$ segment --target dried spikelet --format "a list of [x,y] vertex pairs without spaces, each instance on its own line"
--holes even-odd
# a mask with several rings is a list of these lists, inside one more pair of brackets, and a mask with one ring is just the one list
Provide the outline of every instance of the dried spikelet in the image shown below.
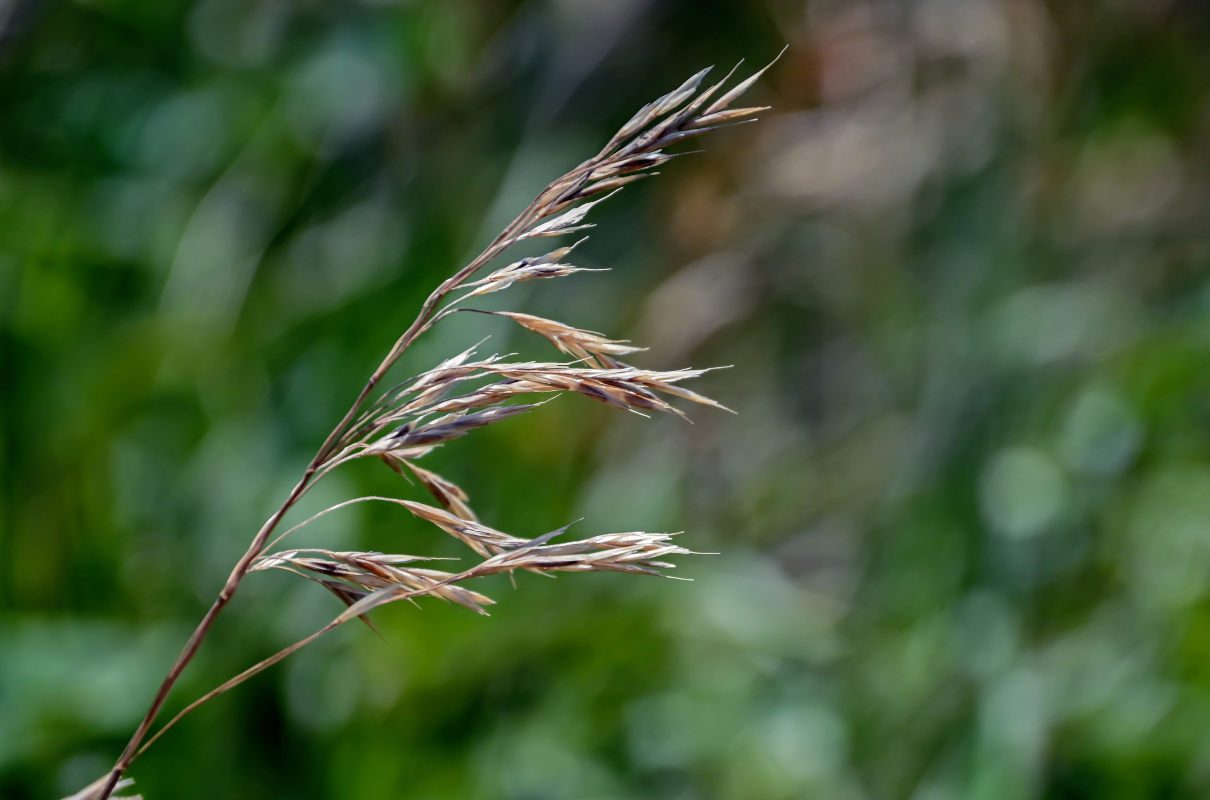
[[476,521],[461,518],[444,510],[420,503],[406,500],[400,502],[415,515],[432,523],[442,530],[466,544],[478,554],[484,556],[524,544],[526,540],[515,537],[481,524]]
[[581,268],[566,264],[556,263],[554,264],[535,264],[519,266],[507,271],[497,271],[481,281],[473,291],[465,295],[464,299],[496,292],[506,289],[517,283],[537,279],[561,277],[581,272],[596,272],[605,270]]
[[567,571],[572,572],[607,571],[662,576],[660,570],[675,568],[674,564],[662,559],[693,552],[670,543],[673,534],[637,532],[606,534],[586,539],[551,545],[546,543],[566,531],[566,526],[501,552],[469,569],[455,574],[432,572],[434,576],[443,575],[440,586],[435,585],[418,590],[402,586],[386,586],[363,598],[348,608],[337,620],[342,621],[366,614],[376,608],[403,599],[411,599],[420,594],[433,594],[440,588],[447,588],[467,580],[520,570],[539,572]]
[[720,123],[728,123],[746,119],[756,114],[769,110],[770,106],[759,106],[727,110],[701,117],[694,121],[691,126],[695,129],[705,127],[712,129],[718,127]]
[[705,118],[724,110],[736,99],[748,90],[765,72],[773,66],[788,49],[788,44],[771,62],[737,85],[718,98],[715,102],[702,111],[699,119]]
[[617,189],[604,197],[578,205],[548,221],[536,225],[519,238],[530,238],[556,236],[596,227],[592,224],[580,224],[592,208],[616,194]]
[[421,380],[394,390],[380,401],[370,418],[375,422],[375,430],[381,430],[384,426],[414,416],[414,412],[439,401],[464,382],[482,376],[487,367],[504,357],[494,355],[479,361],[446,368],[436,368],[425,373]]
[[505,377],[577,392],[620,407],[679,412],[654,395],[652,391],[670,394],[708,405],[719,406],[713,400],[673,386],[676,382],[698,377],[708,371],[704,369],[687,369],[667,371],[645,370],[629,366],[610,368],[582,368],[553,364],[535,366],[526,364],[494,364],[487,369]]
[[475,352],[478,345],[474,345],[454,356],[444,360],[434,367],[420,374],[402,391],[406,394],[413,394],[435,385],[440,385],[448,380],[450,376],[459,374],[464,369],[468,367],[473,368],[474,364],[468,364],[468,360]]
[[[657,124],[652,125],[660,114],[671,110],[692,96],[706,71],[700,73],[686,85],[650,114],[643,124],[638,126],[636,132],[649,125],[653,127],[638,135],[618,151],[616,155],[627,156],[636,153],[655,151],[706,131],[727,125],[750,121],[749,114],[743,114],[729,119],[719,115],[736,99],[754,83],[777,59],[722,95],[702,111],[697,110],[734,74],[735,68],[721,81],[705,90],[683,108]],[[619,141],[626,138],[619,133],[614,139]]]
[[735,411],[709,397],[685,388],[666,383],[659,388],[661,392],[699,404],[708,406],[731,413],[736,413]]
[[458,302],[469,298],[499,291],[510,287],[515,283],[538,279],[561,277],[581,272],[595,272],[608,270],[580,268],[560,261],[586,239],[582,239],[571,245],[558,248],[541,256],[521,259],[496,270],[480,280],[464,284],[473,290],[464,295]]
[[334,551],[316,548],[279,551],[259,558],[250,566],[250,571],[273,569],[303,570],[333,578],[348,579],[365,574],[387,575],[387,571],[400,565],[428,559],[409,555],[368,552],[348,552]]
[[[410,381],[395,386],[383,393],[375,403],[350,424],[349,429],[340,440],[343,444],[354,440],[357,434],[365,434],[368,428],[371,432],[378,432],[394,418],[390,409],[410,395],[415,395],[413,401],[419,401],[422,405],[434,402],[450,392],[462,376],[473,373],[482,363],[467,362],[477,348],[476,344],[415,377]],[[497,360],[500,356],[491,356],[486,361]]]
[[687,554],[693,552],[670,543],[672,534],[660,533],[631,532],[619,534],[607,534],[586,539],[551,545],[547,544],[532,545],[503,552],[480,564],[482,574],[511,571],[517,569],[548,571],[616,571],[659,575],[658,570],[674,568],[674,564],[661,560],[669,556]]
[[[291,570],[308,578],[321,585],[340,600],[346,607],[350,607],[370,593],[365,590],[355,589],[343,583],[307,575],[295,570]],[[378,630],[368,615],[362,615],[358,618],[373,631],[378,634]]]
[[[406,447],[396,446],[384,451],[382,447],[372,453],[377,455],[398,474],[403,475],[402,470],[397,467],[397,462],[404,460],[414,460],[424,457],[441,445],[439,444],[431,444]],[[366,452],[370,452],[370,447],[366,447]]]
[[590,197],[603,192],[614,191],[630,184],[660,174],[656,172],[644,172],[623,176],[609,178],[592,183],[587,183],[578,190],[572,198],[576,200]]
[[435,473],[420,467],[411,461],[403,460],[404,464],[430,492],[434,497],[446,510],[463,519],[477,522],[477,517],[468,505],[469,499],[464,490],[454,483]]
[[[483,606],[495,603],[490,598],[477,592],[449,583],[453,573],[421,568],[404,568],[397,565],[417,561],[416,557],[368,552],[338,552],[322,550],[293,550],[280,552],[262,560],[253,566],[253,570],[276,568],[293,572],[304,571],[324,576],[320,581],[351,607],[371,592],[393,587],[431,596],[469,608],[479,613],[486,613]],[[357,590],[327,579],[335,578],[353,585]],[[319,553],[327,558],[316,558],[310,553]]]
[[617,160],[610,161],[594,169],[588,176],[589,180],[596,181],[641,171],[661,165],[683,154],[668,154],[658,151]]
[[494,397],[520,394],[558,392],[568,391],[580,394],[624,410],[651,410],[679,412],[641,385],[612,377],[580,374],[549,370],[528,371],[522,374],[515,371],[492,369],[510,379],[485,386],[481,391],[461,398],[454,398],[438,407],[448,408],[464,404],[480,404]]
[[[654,410],[681,413],[653,393],[660,392],[720,408],[724,406],[699,394],[672,385],[678,382],[698,377],[709,370],[689,369],[666,371],[644,370],[612,360],[611,354],[623,354],[642,349],[539,317],[500,312],[544,333],[558,346],[591,362],[608,361],[613,366],[584,368],[558,362],[480,362],[475,372],[459,376],[457,382],[492,373],[506,379],[484,385],[470,392],[424,407],[412,402],[380,420],[383,425],[410,416],[415,418],[488,406],[525,394],[570,391],[628,410]],[[484,425],[517,413],[507,410],[514,408],[527,410],[535,404],[524,406],[496,406],[475,417],[431,422],[419,427],[411,424],[402,427],[367,448],[365,453],[401,452],[401,448],[418,446],[423,443],[454,438],[452,434]],[[447,436],[444,425],[451,425]]]
[[692,95],[711,69],[708,67],[693,75],[676,89],[643,107],[614,135],[606,146],[605,151],[612,150],[619,144],[637,133]]
[[[681,412],[657,396],[656,391],[721,408],[719,404],[699,394],[672,385],[677,382],[699,376],[708,370],[651,371],[628,366],[583,368],[565,364],[536,362],[516,363],[505,362],[485,365],[482,372],[496,374],[506,379],[485,385],[472,392],[445,400],[427,408],[408,408],[408,413],[420,415],[460,411],[492,404],[523,394],[570,391],[625,410],[670,412],[683,416]],[[604,338],[571,340],[561,336],[559,341],[567,348],[581,347],[588,360],[612,360],[606,352],[625,352],[636,348]],[[414,446],[421,440],[412,437],[412,428],[407,428],[368,447],[366,453],[400,452],[400,448]],[[498,410],[486,418],[492,422],[500,416]],[[577,331],[587,337],[600,337],[596,334]]]
[[[468,362],[461,360],[455,363],[444,362],[420,375],[416,380],[396,391],[392,396],[397,400],[409,396],[415,396],[409,405],[419,407],[430,403],[446,394],[469,375],[500,359],[500,355],[494,355],[476,362]],[[473,352],[473,348],[467,351],[468,355]]]
[[457,577],[452,573],[426,569],[414,569],[398,584],[406,589],[416,593],[434,597],[463,606],[482,615],[489,614],[483,606],[494,605],[495,601],[484,594],[455,585],[451,579]]
[[617,362],[608,357],[614,355],[625,355],[645,350],[645,348],[630,345],[624,340],[611,340],[598,333],[579,329],[550,319],[517,312],[497,311],[490,313],[512,319],[527,329],[544,337],[562,351],[595,367],[606,366],[616,366]]
[[418,447],[436,445],[465,435],[470,431],[526,412],[534,408],[536,404],[497,406],[476,412],[451,414],[429,423],[414,427],[411,423],[405,424],[389,435],[369,446],[364,452],[368,454],[409,451]]
[[412,414],[423,415],[438,414],[458,411],[490,405],[524,394],[539,393],[550,389],[510,379],[483,385],[474,391],[447,399],[426,408],[417,407],[408,409]]
[[[290,572],[320,585],[340,600],[346,607],[350,607],[368,595],[370,591],[351,587],[345,583],[315,575],[304,569],[298,568],[275,554],[272,558],[261,561],[255,562],[249,571],[255,571],[269,569],[279,569]],[[360,620],[377,634],[378,632],[376,627],[367,615],[361,615]]]

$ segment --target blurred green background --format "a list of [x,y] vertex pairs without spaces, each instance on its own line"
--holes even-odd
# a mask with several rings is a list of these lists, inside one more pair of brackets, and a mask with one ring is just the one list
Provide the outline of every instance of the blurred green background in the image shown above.
[[[119,753],[164,671],[238,556],[434,284],[472,256],[544,183],[589,155],[636,109],[705,64],[763,63],[789,42],[790,50],[747,97],[777,107],[758,124],[707,136],[705,149],[602,206],[576,264],[615,271],[516,286],[502,303],[651,346],[638,363],[663,368],[733,364],[696,385],[741,413],[645,420],[572,396],[450,444],[424,462],[466,488],[485,523],[528,537],[584,516],[573,532],[686,529],[685,545],[722,555],[681,558],[686,583],[620,575],[521,576],[480,587],[500,601],[490,619],[434,602],[380,611],[381,638],[351,625],[193,715],[132,769],[146,798],[855,799],[1201,798],[1210,792],[1210,15],[1204,2],[1063,0],[392,2],[6,0],[0,14],[0,796],[59,797],[98,777]],[[321,623],[339,609],[333,597],[291,575],[249,578],[181,684],[169,711]],[[298,543],[454,556],[457,544],[399,509],[361,505],[300,533]],[[488,350],[552,357],[542,341],[491,318],[453,318],[415,348],[402,366],[413,373],[489,334]],[[378,463],[338,472],[307,499],[309,510],[367,491],[426,499]]]

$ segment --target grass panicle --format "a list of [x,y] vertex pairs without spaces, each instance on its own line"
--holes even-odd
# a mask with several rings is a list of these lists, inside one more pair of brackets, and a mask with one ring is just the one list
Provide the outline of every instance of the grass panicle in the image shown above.
[[[480,254],[438,285],[371,375],[346,413],[323,442],[291,492],[259,530],[164,679],[147,712],[109,774],[67,800],[104,800],[131,782],[123,776],[137,757],[192,710],[233,688],[335,628],[356,618],[372,625],[368,613],[387,604],[430,597],[485,614],[494,600],[466,585],[486,576],[523,571],[539,573],[600,571],[658,575],[674,567],[671,558],[690,553],[666,533],[626,532],[562,541],[565,527],[531,539],[494,529],[479,520],[464,489],[416,462],[436,449],[485,427],[537,409],[538,397],[562,393],[581,395],[633,413],[665,412],[685,416],[672,402],[681,400],[722,409],[723,405],[679,385],[706,373],[706,369],[650,370],[623,362],[645,348],[558,321],[515,311],[485,311],[464,305],[473,298],[506,290],[518,282],[560,278],[587,271],[568,260],[584,239],[480,274],[501,254],[521,241],[562,237],[593,228],[591,210],[677,156],[666,149],[713,130],[752,121],[765,107],[731,107],[767,68],[723,91],[735,69],[717,83],[702,89],[708,68],[643,108],[624,124],[600,152],[549,184]],[[322,586],[346,607],[321,629],[266,658],[186,706],[151,736],[151,729],[175,683],[246,576],[270,570],[285,570]],[[284,538],[313,521],[348,506],[367,501],[391,502],[465,545],[478,561],[458,572],[431,568],[423,556],[389,553],[277,548]],[[379,386],[410,346],[433,325],[457,312],[479,312],[503,317],[548,341],[571,361],[512,361],[498,354],[480,357],[473,346],[384,391]],[[357,497],[329,507],[272,538],[290,510],[324,476],[346,463],[376,457],[429,492],[437,506],[395,497]]]

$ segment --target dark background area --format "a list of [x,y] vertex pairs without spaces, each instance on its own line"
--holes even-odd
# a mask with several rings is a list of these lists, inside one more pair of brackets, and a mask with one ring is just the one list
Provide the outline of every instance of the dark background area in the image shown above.
[[[470,258],[548,181],[593,153],[638,108],[706,64],[758,66],[791,47],[746,98],[776,107],[758,123],[707,136],[704,149],[600,206],[575,263],[614,271],[517,285],[500,302],[652,347],[635,360],[653,368],[728,365],[694,385],[740,412],[643,419],[571,396],[443,447],[423,463],[464,486],[485,523],[527,537],[584,517],[575,531],[685,530],[684,545],[721,555],[680,558],[681,583],[621,575],[518,576],[480,587],[499,602],[489,619],[433,601],[379,612],[380,636],[350,625],[194,714],[131,770],[146,798],[660,798],[998,800],[1033,798],[1202,798],[1210,790],[1210,14],[1203,2],[986,0],[755,2],[149,2],[0,2],[0,796],[61,797],[99,776],[117,756],[174,655],[260,523],[277,505],[431,287]],[[332,617],[336,600],[292,575],[253,575],[170,700],[169,711]],[[457,545],[400,509],[362,504],[299,533],[298,544],[456,556]],[[488,350],[551,359],[545,344],[497,319],[459,314],[418,344],[399,367],[410,375],[490,334]],[[366,462],[332,475],[302,512],[368,492],[427,499],[384,467]]]

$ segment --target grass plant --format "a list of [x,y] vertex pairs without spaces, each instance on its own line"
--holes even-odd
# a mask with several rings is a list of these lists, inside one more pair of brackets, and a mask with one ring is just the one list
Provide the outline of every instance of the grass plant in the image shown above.
[[[535,410],[541,396],[572,392],[643,416],[653,411],[685,415],[671,403],[678,400],[720,408],[724,406],[681,385],[706,371],[701,369],[649,370],[624,361],[644,348],[561,322],[518,312],[478,310],[468,303],[523,281],[558,278],[584,271],[567,260],[581,241],[490,269],[492,262],[513,246],[526,241],[567,237],[593,227],[586,219],[594,207],[679,155],[667,149],[719,128],[752,121],[766,107],[731,107],[767,68],[726,89],[733,72],[703,89],[707,68],[635,113],[598,153],[549,184],[477,257],[440,282],[367,380],[346,413],[325,438],[289,494],[262,525],[168,671],[123,752],[108,773],[67,800],[105,800],[132,782],[125,775],[135,760],[186,715],[343,624],[358,618],[370,625],[369,612],[387,604],[431,596],[484,614],[492,599],[466,585],[478,578],[520,570],[538,573],[608,571],[655,575],[674,566],[668,559],[691,552],[675,542],[671,533],[621,532],[560,542],[566,526],[534,538],[522,538],[490,527],[478,519],[463,488],[417,463],[430,452],[475,430]],[[152,730],[173,688],[245,578],[265,570],[286,570],[318,585],[339,599],[346,608],[317,631],[255,664],[184,707],[153,734]],[[459,572],[427,567],[424,556],[390,553],[281,548],[284,538],[319,518],[363,501],[393,503],[465,544],[480,560]],[[495,313],[544,338],[568,358],[560,361],[516,361],[472,347],[384,390],[385,379],[415,341],[439,322],[461,312]],[[376,458],[426,489],[436,505],[396,497],[362,496],[340,502],[279,533],[287,514],[326,474],[355,460]]]

